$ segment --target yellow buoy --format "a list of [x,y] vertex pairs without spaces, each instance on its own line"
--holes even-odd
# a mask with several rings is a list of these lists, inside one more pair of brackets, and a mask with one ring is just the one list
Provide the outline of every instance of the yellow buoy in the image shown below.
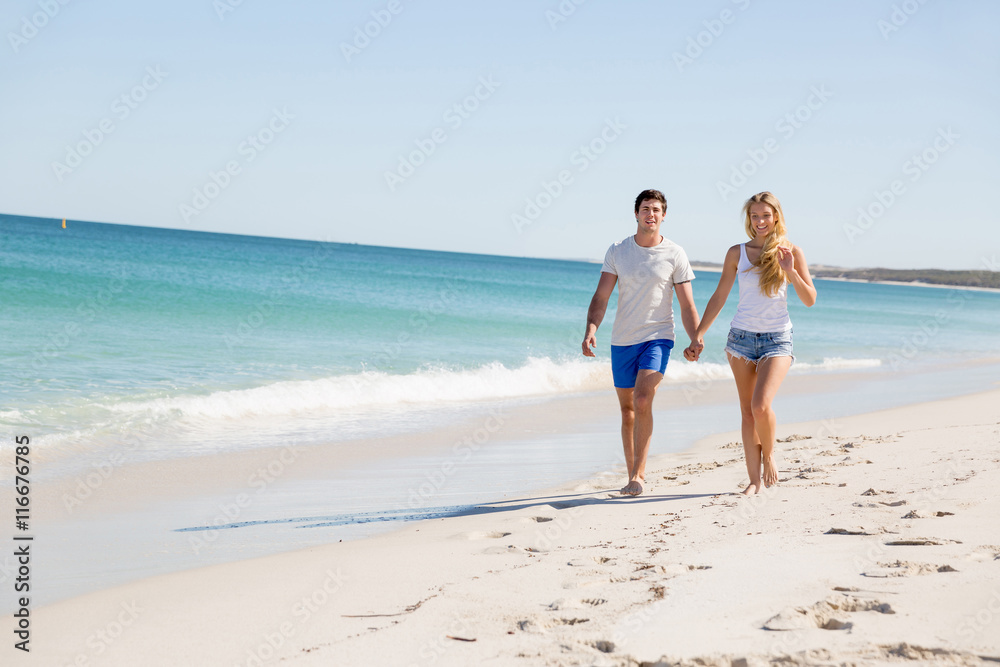
[[62,221],[62,228],[65,229],[66,227],[66,221],[65,217]]

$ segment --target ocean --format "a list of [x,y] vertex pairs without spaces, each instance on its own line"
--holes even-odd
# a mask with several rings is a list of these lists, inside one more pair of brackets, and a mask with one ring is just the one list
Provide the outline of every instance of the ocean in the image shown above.
[[[469,404],[500,400],[556,397],[610,387],[609,343],[614,301],[598,334],[599,359],[584,359],[579,351],[587,308],[601,270],[597,263],[478,255],[232,235],[70,221],[65,230],[58,221],[0,215],[0,269],[4,298],[0,425],[8,432],[31,432],[50,473],[57,474],[78,455],[116,446],[125,437],[141,433],[140,459],[159,459],[273,445],[284,437],[307,443],[331,443],[426,428],[442,423]],[[795,328],[796,374],[866,369],[877,375],[1000,357],[1000,293],[818,280],[819,303],[809,310],[790,296],[790,312]],[[691,365],[678,353],[688,342],[681,329],[666,383],[729,376],[721,350],[737,298],[734,293],[708,336],[704,361]],[[696,303],[703,309],[719,274],[702,270],[693,284]]]
[[[47,544],[35,558],[46,582],[36,593],[37,605],[151,575],[375,534],[404,522],[481,511],[485,502],[544,503],[531,492],[606,472],[609,489],[622,484],[618,417],[609,362],[613,299],[598,335],[598,358],[583,358],[580,349],[587,309],[601,271],[598,263],[464,254],[67,221],[0,215],[0,270],[4,317],[0,319],[0,428],[3,432],[0,494],[13,494],[13,436],[30,435],[33,512],[46,518],[33,524]],[[1000,293],[817,280],[818,303],[809,310],[790,297],[797,360],[790,373],[808,380],[809,392],[783,387],[775,402],[780,424],[842,416],[993,388],[1000,376]],[[708,400],[713,386],[735,393],[722,349],[737,300],[734,293],[708,336],[701,362],[687,363],[679,352],[688,342],[682,332],[657,399],[652,455],[682,450],[706,435],[740,428],[735,399]],[[693,285],[697,306],[703,310],[720,274],[699,270]],[[234,458],[255,450],[271,458],[265,469],[243,471]],[[631,230],[625,223],[593,249],[596,257]],[[17,569],[10,555],[0,559],[0,584]],[[225,482],[199,471],[233,470]],[[285,450],[323,454],[314,460]]]

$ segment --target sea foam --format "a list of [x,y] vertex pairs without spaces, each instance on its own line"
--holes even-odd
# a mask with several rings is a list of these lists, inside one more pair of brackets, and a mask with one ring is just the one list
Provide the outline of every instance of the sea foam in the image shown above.
[[[246,389],[216,391],[202,395],[187,395],[111,404],[106,407],[113,411],[184,420],[224,419],[235,420],[258,417],[275,417],[305,413],[334,414],[338,412],[404,406],[428,406],[608,390],[612,387],[611,366],[608,360],[530,358],[521,367],[511,368],[496,362],[472,369],[427,368],[407,374],[392,374],[376,371],[298,381],[284,381]],[[730,378],[729,365],[708,362],[692,363],[672,361],[664,378],[667,384]],[[799,370],[824,371],[879,366],[878,359],[851,359],[829,358],[817,363],[795,365]]]

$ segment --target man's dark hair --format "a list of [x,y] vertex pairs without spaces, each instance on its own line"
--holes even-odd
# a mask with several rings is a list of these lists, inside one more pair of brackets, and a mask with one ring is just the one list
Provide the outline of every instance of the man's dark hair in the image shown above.
[[664,212],[667,210],[667,202],[663,193],[658,190],[652,189],[642,190],[637,197],[635,201],[635,213],[638,213],[642,201],[647,200],[656,200],[662,203]]

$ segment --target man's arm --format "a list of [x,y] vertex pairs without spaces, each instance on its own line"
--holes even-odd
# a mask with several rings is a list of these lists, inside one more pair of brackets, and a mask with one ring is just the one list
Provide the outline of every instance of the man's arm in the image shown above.
[[584,339],[582,345],[582,349],[584,356],[592,357],[596,356],[593,350],[596,346],[596,332],[604,318],[607,306],[617,281],[617,275],[602,271],[598,285],[588,310],[587,325]]
[[686,282],[675,284],[674,289],[677,295],[682,322],[685,330],[692,342],[695,340],[696,335],[700,322],[697,308],[694,301],[692,286],[690,280]]

